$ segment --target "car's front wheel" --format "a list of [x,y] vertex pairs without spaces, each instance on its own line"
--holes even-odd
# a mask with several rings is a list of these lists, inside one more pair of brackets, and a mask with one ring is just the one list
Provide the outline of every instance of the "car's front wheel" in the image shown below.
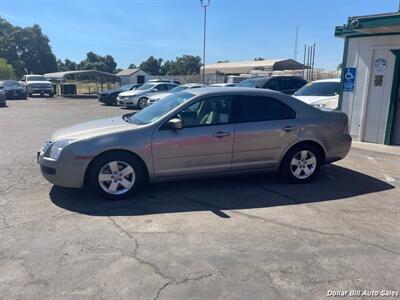
[[148,99],[145,97],[143,97],[139,99],[138,100],[137,106],[141,109],[143,109],[145,106],[146,108],[146,106]]
[[139,186],[144,182],[145,174],[141,162],[135,157],[127,153],[117,152],[113,153],[109,153],[101,156],[95,160],[91,168],[90,177],[90,183],[93,188],[107,199],[116,200],[121,200],[127,197]]
[[322,159],[321,151],[318,148],[311,144],[302,145],[296,146],[289,150],[285,156],[282,162],[280,171],[282,176],[292,182],[297,183],[303,183],[308,182],[314,178],[319,171]]

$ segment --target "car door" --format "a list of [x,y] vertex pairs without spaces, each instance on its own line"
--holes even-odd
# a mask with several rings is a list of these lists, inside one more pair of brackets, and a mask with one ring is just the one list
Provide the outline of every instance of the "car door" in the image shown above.
[[153,134],[152,150],[156,176],[161,177],[169,177],[212,173],[230,171],[231,166],[234,131],[234,124],[231,122],[232,96],[212,96],[195,102],[182,109],[175,117],[181,118],[183,127],[184,128],[172,130],[168,128],[167,121]]
[[297,139],[301,122],[296,117],[296,111],[278,99],[273,97],[246,95],[236,96],[237,109],[235,114],[237,121],[235,128],[235,133],[233,149],[232,170],[260,169],[264,169],[276,167],[280,159],[282,152],[293,142]]

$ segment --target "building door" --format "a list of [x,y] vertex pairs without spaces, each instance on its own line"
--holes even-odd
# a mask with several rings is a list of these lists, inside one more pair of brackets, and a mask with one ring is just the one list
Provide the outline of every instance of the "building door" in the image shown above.
[[368,93],[365,106],[365,112],[363,122],[363,131],[362,140],[366,142],[377,143],[383,144],[385,140],[386,125],[387,123],[393,78],[395,61],[396,57],[389,49],[377,49],[373,51],[372,60],[370,67],[370,71]]
[[[396,145],[400,145],[400,81],[399,84],[397,98],[395,112],[395,116],[393,129],[392,138],[392,144]],[[400,57],[398,58],[399,60],[400,58]]]
[[145,76],[143,75],[138,75],[137,78],[137,84],[143,84],[145,81]]

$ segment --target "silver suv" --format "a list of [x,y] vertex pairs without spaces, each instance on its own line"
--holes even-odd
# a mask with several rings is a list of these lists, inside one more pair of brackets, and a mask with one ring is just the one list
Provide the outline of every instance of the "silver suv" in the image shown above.
[[348,120],[346,114],[335,111],[322,111],[290,96],[267,90],[232,87],[234,88],[203,88],[187,90],[170,95],[139,112],[102,120],[93,121],[56,131],[38,154],[38,160],[43,176],[54,185],[77,188],[88,185],[108,198],[119,199],[126,197],[143,183],[201,176],[221,176],[230,174],[278,171],[286,178],[295,183],[307,182],[316,176],[321,165],[344,158],[350,149],[351,138],[348,132]]

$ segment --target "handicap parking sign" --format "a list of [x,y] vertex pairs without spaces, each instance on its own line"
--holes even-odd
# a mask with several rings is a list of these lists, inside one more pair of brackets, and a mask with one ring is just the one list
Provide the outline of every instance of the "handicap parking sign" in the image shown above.
[[345,68],[344,71],[343,92],[353,92],[354,90],[356,75],[356,68],[352,67],[348,68]]

